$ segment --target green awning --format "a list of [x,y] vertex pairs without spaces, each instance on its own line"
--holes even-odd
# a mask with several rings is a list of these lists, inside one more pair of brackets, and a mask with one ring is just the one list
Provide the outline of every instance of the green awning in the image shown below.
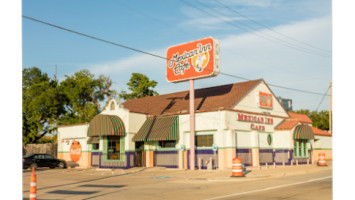
[[88,129],[87,136],[91,136],[89,137],[96,136],[124,136],[126,135],[124,123],[120,117],[112,115],[103,115],[99,114],[94,117],[91,121]]
[[95,136],[96,137],[89,137],[88,142],[87,140],[87,144],[99,144],[99,137]]
[[314,134],[312,130],[311,126],[305,125],[297,125],[293,133],[293,139],[314,139]]
[[164,116],[162,117],[158,117],[148,118],[137,133],[133,138],[132,140],[136,142],[139,141],[161,141],[178,140],[179,138],[179,129],[178,116]]

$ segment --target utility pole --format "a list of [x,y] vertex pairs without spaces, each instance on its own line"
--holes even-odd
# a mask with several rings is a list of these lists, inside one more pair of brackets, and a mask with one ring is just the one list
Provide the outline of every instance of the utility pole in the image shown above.
[[329,132],[332,133],[332,105],[331,101],[332,97],[332,82],[330,82],[330,88],[329,86],[330,90],[330,92],[329,99],[330,97],[329,104]]
[[55,65],[55,70],[54,79],[56,82],[57,78],[57,65]]

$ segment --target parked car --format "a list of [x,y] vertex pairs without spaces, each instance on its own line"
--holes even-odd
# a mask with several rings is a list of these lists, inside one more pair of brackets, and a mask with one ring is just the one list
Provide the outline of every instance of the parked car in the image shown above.
[[49,154],[32,154],[25,156],[23,159],[23,169],[32,168],[33,166],[36,170],[37,167],[46,167],[53,168],[57,167],[62,168],[67,168],[67,164],[65,160],[55,158],[55,157]]

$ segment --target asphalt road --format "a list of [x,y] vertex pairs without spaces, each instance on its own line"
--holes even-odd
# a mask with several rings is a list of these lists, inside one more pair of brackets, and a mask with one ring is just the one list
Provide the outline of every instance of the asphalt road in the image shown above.
[[[186,200],[191,199],[211,200],[218,199],[224,200],[237,199],[271,199],[275,200],[280,199],[320,199],[325,200],[332,199],[332,169],[312,173],[293,176],[254,178],[233,178],[209,180],[197,174],[193,176],[186,176],[186,172],[181,170],[173,170],[165,171],[141,169],[131,173],[122,173],[123,171],[117,170],[113,172],[109,171],[84,170],[72,169],[59,169],[43,170],[41,169],[36,172],[37,180],[37,199],[68,199],[72,200],[77,199],[123,199],[127,200],[140,199],[182,199]],[[28,199],[31,171],[26,169],[23,173],[23,199]]]

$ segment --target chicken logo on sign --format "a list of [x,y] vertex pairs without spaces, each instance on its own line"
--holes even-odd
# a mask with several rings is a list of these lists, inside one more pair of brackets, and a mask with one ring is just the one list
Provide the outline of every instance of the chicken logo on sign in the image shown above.
[[199,54],[194,56],[194,57],[191,58],[192,65],[194,66],[196,72],[202,72],[207,65],[209,61],[209,53],[207,52],[206,52]]
[[192,79],[206,78],[207,77],[216,76],[219,72],[219,42],[212,38],[206,38],[204,39],[171,47],[167,51],[167,80],[170,82],[177,82],[186,81]]

